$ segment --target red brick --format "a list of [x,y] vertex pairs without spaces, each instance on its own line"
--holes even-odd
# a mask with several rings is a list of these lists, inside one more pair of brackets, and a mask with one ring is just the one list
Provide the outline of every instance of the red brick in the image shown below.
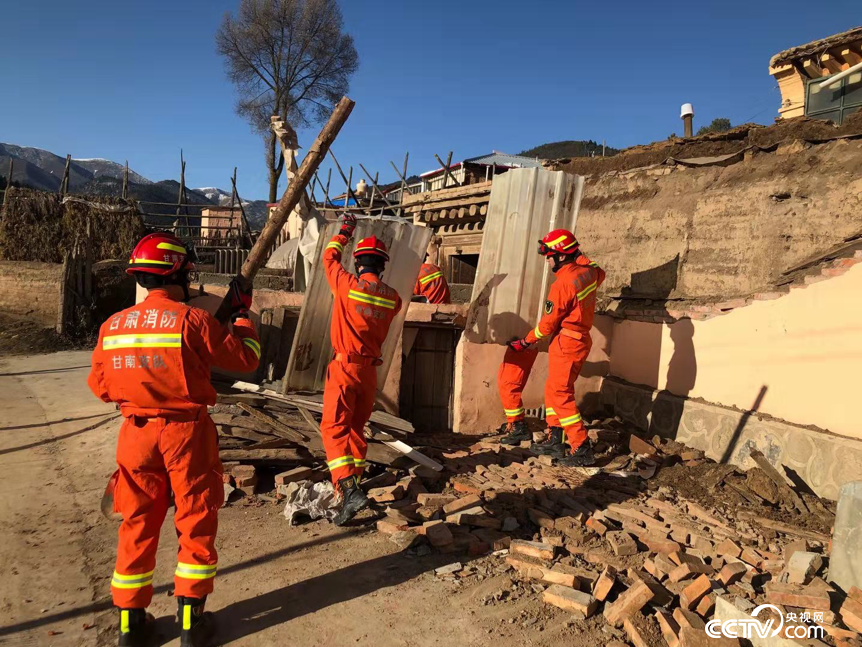
[[762,556],[754,549],[747,546],[742,552],[739,558],[743,561],[758,569],[763,560]]
[[711,566],[704,563],[688,562],[684,562],[668,574],[669,581],[674,582],[678,582],[687,579],[696,575],[706,574],[708,575],[712,574],[714,570]]
[[415,500],[421,505],[433,508],[436,507],[442,507],[458,499],[452,495],[429,493],[418,493]]
[[636,435],[632,434],[629,441],[629,450],[637,454],[652,456],[657,454],[657,451],[655,447],[646,441]]
[[653,621],[639,612],[623,618],[623,626],[629,638],[629,641],[636,647],[662,647],[660,639],[658,640],[654,630],[648,626]]
[[744,563],[738,562],[733,562],[725,565],[721,570],[719,574],[719,579],[725,586],[729,586],[741,580],[748,570]]
[[560,585],[556,584],[549,587],[543,594],[543,598],[544,602],[573,613],[581,613],[585,617],[589,617],[594,614],[598,605],[598,601],[592,596],[586,593]]
[[660,610],[656,612],[655,617],[659,625],[662,634],[668,647],[678,647],[679,643],[679,633],[680,629],[678,624],[669,613]]
[[473,493],[472,495],[466,496],[451,502],[443,506],[443,510],[445,514],[452,514],[466,510],[472,507],[480,506],[482,503],[481,497]]
[[585,526],[592,530],[601,536],[605,535],[609,528],[601,521],[592,516],[587,519]]
[[707,618],[713,614],[715,605],[715,595],[710,593],[706,595],[701,599],[696,608],[696,612],[702,617]]
[[252,488],[258,484],[258,478],[256,474],[253,474],[249,476],[234,476],[235,484],[237,488]]
[[657,570],[662,573],[665,577],[677,566],[670,559],[669,557],[663,554],[658,554],[653,557],[653,561]]
[[615,555],[620,556],[633,555],[638,552],[637,546],[634,540],[628,533],[622,531],[608,532],[605,536]]
[[643,566],[645,571],[646,571],[655,578],[660,581],[665,577],[666,577],[666,573],[657,567],[654,560],[649,558],[644,561]]
[[857,632],[862,633],[862,603],[853,597],[848,597],[842,604],[839,612],[844,623],[847,627]]
[[598,600],[602,602],[606,600],[616,582],[616,569],[608,565],[603,571],[597,579],[593,587],[593,596]]
[[666,606],[672,603],[674,599],[674,595],[649,574],[644,571],[630,568],[627,572],[632,582],[642,582],[648,586],[653,593],[653,598],[652,602],[657,606]]
[[638,536],[639,540],[648,547],[650,551],[669,555],[682,549],[679,543],[647,533],[643,533]]
[[306,467],[298,467],[275,475],[275,485],[283,485],[294,482],[310,479],[313,473],[313,469]]
[[606,606],[603,614],[606,620],[611,624],[618,627],[622,622],[623,618],[639,611],[653,599],[653,593],[649,587],[643,582],[638,582],[621,594],[615,602]]
[[827,590],[812,586],[802,587],[796,585],[771,582],[766,585],[766,597],[769,602],[792,607],[823,611],[830,611],[830,598]]
[[423,532],[432,546],[440,547],[452,544],[454,540],[452,533],[444,521],[438,520],[427,522],[423,524]]
[[533,523],[542,528],[549,529],[554,529],[554,518],[538,509],[530,508],[528,511],[528,516]]
[[851,587],[847,595],[854,600],[862,604],[862,590],[855,586],[851,586]]
[[520,540],[512,540],[510,544],[510,554],[515,555],[521,555],[549,561],[553,560],[556,555],[557,548],[547,543]]
[[680,595],[680,606],[690,610],[695,610],[702,597],[711,591],[712,587],[710,579],[705,575],[701,575],[685,588]]
[[368,498],[379,503],[398,501],[404,497],[404,488],[400,484],[386,487],[376,488],[367,491]]
[[246,478],[256,475],[256,467],[252,465],[242,464],[232,466],[230,470],[230,474],[236,478]]
[[455,491],[470,495],[480,495],[482,491],[482,488],[472,482],[462,480],[458,480],[453,482],[452,486]]
[[[409,528],[408,524],[403,523],[389,518],[385,518],[377,521],[376,526],[377,530],[382,533],[391,535],[397,532],[404,531]],[[425,534],[424,532],[419,534]]]

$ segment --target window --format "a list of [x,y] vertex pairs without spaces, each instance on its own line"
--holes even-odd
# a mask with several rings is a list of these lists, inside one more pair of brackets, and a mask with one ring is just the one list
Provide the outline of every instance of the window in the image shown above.
[[840,83],[833,87],[826,87],[830,82],[817,80],[808,82],[805,110],[806,116],[826,120],[830,120],[839,125],[852,113],[862,108],[862,70],[843,78]]
[[467,284],[473,284],[474,282],[479,258],[479,254],[461,254],[449,256],[450,283]]

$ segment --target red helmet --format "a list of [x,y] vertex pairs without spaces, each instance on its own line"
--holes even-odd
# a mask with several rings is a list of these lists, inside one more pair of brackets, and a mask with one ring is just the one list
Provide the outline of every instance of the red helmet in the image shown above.
[[372,236],[360,240],[353,251],[354,258],[364,255],[371,255],[380,257],[389,262],[389,257],[387,248],[383,241],[372,235]]
[[564,229],[555,229],[546,235],[539,243],[538,253],[546,257],[556,254],[572,254],[578,250],[579,244],[573,233]]
[[168,233],[158,232],[149,234],[139,241],[133,251],[126,271],[128,274],[145,273],[160,276],[170,276],[182,270],[187,271],[195,271],[195,266],[185,245],[176,237]]

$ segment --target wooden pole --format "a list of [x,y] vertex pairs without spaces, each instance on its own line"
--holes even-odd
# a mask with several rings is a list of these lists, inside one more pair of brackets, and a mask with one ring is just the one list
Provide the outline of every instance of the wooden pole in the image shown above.
[[[235,166],[234,174],[232,180],[232,192],[234,197],[235,195],[241,214],[241,218],[244,229],[248,239],[249,245],[253,245],[250,223],[244,210],[244,207],[236,186],[236,180],[237,170]],[[232,205],[231,218],[233,213],[233,207]]]
[[[446,163],[444,166],[444,176],[443,185],[441,188],[446,189],[448,182],[448,178],[451,177],[454,182],[456,186],[462,186],[461,182],[456,179],[451,173],[449,169],[453,153],[451,150],[448,155]],[[443,162],[435,152],[434,156],[437,161],[443,166]]]
[[[373,188],[373,190],[376,189],[380,196],[388,206],[392,203],[384,196],[383,192],[378,185],[378,180],[379,174],[375,174],[374,179],[371,180]],[[360,167],[371,179],[371,175],[365,167],[360,163]],[[374,194],[372,191],[372,207],[373,203]]]
[[[330,201],[328,197],[329,195],[329,191],[331,182],[332,170],[333,169],[329,168],[328,171],[326,187],[324,191],[327,197],[327,199],[330,203],[331,205],[331,199]],[[322,187],[322,182],[321,185]]]
[[[333,153],[332,150],[329,150],[329,154],[335,164],[338,171],[342,178],[346,183],[348,189],[347,194],[345,198],[345,209],[347,209],[347,203],[350,197],[353,197],[358,207],[359,202],[350,185],[350,180],[345,176],[341,167]],[[351,175],[352,173],[352,166],[351,168]]]
[[62,182],[61,180],[60,192],[59,192],[61,196],[65,196],[68,191],[69,178],[70,168],[71,155],[67,153],[65,164],[64,172]]
[[123,176],[122,193],[122,198],[127,200],[128,196],[128,189],[129,171],[128,162],[126,159]]
[[[296,206],[317,169],[352,111],[355,103],[347,97],[343,97],[338,104],[327,122],[308,151],[293,180],[285,190],[272,216],[267,222],[263,230],[255,243],[242,267],[238,278],[245,286],[250,286],[256,274],[266,261],[268,252],[277,239],[290,214]],[[231,312],[230,296],[226,295],[215,315],[218,321],[225,323],[229,320]]]
[[322,183],[317,176],[317,173],[315,173],[315,178],[320,185],[324,195],[324,207],[333,206],[331,200],[330,200],[328,191],[329,187],[329,180],[331,177],[331,168],[330,171],[330,178],[328,178],[327,185],[324,187]]
[[6,187],[4,192],[3,199],[2,207],[4,207],[7,201],[7,197],[12,184],[13,169],[14,167],[13,163],[13,159],[14,158],[10,157],[9,162],[8,172],[6,182]]

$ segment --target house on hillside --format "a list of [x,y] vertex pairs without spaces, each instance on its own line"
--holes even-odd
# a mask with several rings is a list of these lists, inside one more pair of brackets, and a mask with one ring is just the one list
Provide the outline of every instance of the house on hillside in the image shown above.
[[458,185],[473,184],[490,180],[497,174],[513,168],[528,168],[541,167],[543,162],[539,158],[505,154],[498,151],[492,151],[490,154],[469,158],[451,165],[449,169],[449,177],[444,179],[445,171],[442,167],[420,174],[421,185],[418,192],[432,191]]
[[793,47],[774,55],[770,61],[770,74],[774,76],[778,83],[782,99],[779,115],[780,119],[802,116],[828,120],[841,124],[848,115],[862,108],[862,27],[858,27],[820,40]]

